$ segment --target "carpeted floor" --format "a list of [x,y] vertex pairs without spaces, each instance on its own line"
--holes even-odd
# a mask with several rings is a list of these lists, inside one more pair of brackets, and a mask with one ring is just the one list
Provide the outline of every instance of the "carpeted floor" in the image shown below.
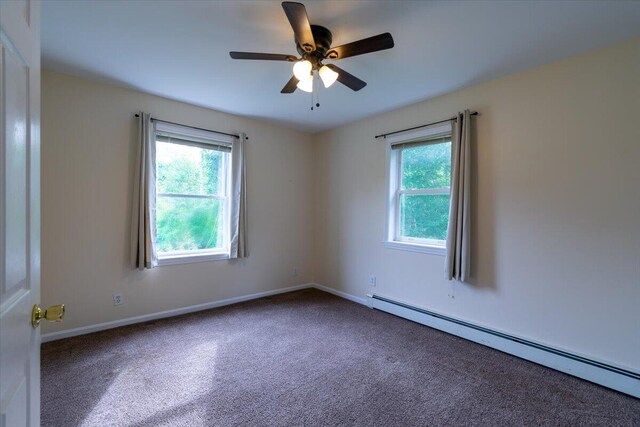
[[429,425],[510,425],[597,425],[640,426],[640,404],[639,400],[441,332],[313,290],[305,290],[193,314],[110,330],[42,345],[42,426],[188,426],[367,425],[390,426]]

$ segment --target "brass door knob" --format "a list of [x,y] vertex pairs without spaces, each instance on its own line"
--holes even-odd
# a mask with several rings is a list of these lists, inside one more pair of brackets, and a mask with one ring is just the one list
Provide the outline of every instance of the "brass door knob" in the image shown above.
[[51,322],[59,322],[63,320],[65,312],[65,308],[64,304],[55,305],[47,307],[43,312],[42,308],[38,304],[34,304],[32,312],[32,326],[35,328],[39,326],[41,320],[44,319]]

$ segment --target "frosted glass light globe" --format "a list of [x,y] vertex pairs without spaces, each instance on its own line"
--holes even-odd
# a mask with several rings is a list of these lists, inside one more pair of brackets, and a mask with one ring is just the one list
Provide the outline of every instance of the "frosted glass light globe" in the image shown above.
[[313,90],[313,78],[312,74],[308,74],[307,76],[302,79],[297,83],[297,87],[303,91],[311,93]]
[[338,73],[332,70],[328,67],[325,65],[320,68],[319,73],[320,77],[322,80],[325,87],[326,88],[330,87],[337,79],[338,77]]
[[299,80],[302,81],[307,78],[310,74],[312,69],[312,64],[306,60],[302,60],[304,61],[299,61],[294,64],[293,69],[294,76]]

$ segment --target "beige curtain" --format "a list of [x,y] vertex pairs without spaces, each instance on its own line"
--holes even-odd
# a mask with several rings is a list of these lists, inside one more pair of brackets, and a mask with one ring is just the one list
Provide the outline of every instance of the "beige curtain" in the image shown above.
[[151,268],[157,266],[157,259],[155,247],[155,209],[156,203],[155,174],[155,126],[149,113],[140,112],[139,116],[137,144],[137,155],[133,197],[131,251],[133,265],[138,269]]
[[245,148],[246,142],[246,137],[244,133],[240,133],[239,137],[233,141],[232,150],[232,173],[231,190],[232,194],[231,209],[231,221],[230,258],[244,258],[249,256],[247,241],[247,223],[246,182]]
[[470,255],[470,186],[471,164],[470,152],[471,146],[471,132],[470,111],[466,110],[462,113],[458,113],[457,119],[452,123],[452,166],[451,193],[449,218],[446,247],[445,276],[448,280],[466,281],[469,277]]

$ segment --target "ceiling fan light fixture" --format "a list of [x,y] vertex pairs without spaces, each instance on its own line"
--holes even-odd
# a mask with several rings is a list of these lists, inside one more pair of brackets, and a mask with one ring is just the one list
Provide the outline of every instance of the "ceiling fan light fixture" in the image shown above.
[[231,58],[237,60],[253,60],[284,61],[292,63],[294,76],[287,82],[280,92],[284,94],[293,94],[299,87],[302,91],[313,92],[314,79],[313,72],[317,71],[326,88],[330,87],[337,81],[355,92],[364,88],[368,84],[333,64],[322,66],[322,61],[326,59],[333,60],[338,60],[388,49],[394,48],[394,40],[390,33],[384,33],[338,46],[332,46],[333,36],[330,30],[320,25],[312,25],[309,21],[306,9],[302,3],[291,1],[282,1],[282,7],[294,34],[294,40],[296,49],[301,56],[300,59],[293,55],[255,52],[242,52],[234,51],[228,52]]
[[312,65],[310,61],[306,60],[302,60],[295,63],[293,67],[293,72],[296,78],[301,81],[305,80],[310,74],[312,70]]
[[338,74],[338,73],[334,71],[325,65],[324,65],[320,68],[319,73],[319,75],[322,80],[325,87],[325,88],[329,88],[337,79],[339,75]]
[[298,82],[296,86],[301,90],[309,93],[313,92],[313,76],[310,72],[307,76],[302,79]]

